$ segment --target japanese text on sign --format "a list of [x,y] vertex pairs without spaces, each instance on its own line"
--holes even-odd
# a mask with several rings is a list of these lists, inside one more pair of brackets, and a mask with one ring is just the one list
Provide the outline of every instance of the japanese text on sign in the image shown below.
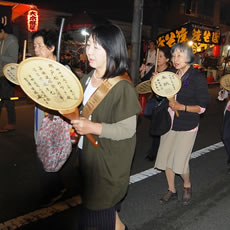
[[211,28],[195,26],[194,24],[190,25],[183,26],[173,31],[167,33],[158,37],[157,42],[157,43],[159,47],[166,46],[171,47],[177,43],[180,43],[185,42],[191,39],[194,42],[199,43],[214,44],[218,44],[220,39],[220,32],[215,30]]

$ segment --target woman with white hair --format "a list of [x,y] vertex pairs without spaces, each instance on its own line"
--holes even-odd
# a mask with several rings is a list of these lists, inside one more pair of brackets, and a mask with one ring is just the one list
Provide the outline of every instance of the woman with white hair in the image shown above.
[[[177,71],[176,72],[182,81],[182,85],[180,90],[175,97],[175,102],[170,101],[168,109],[172,119],[172,125],[170,130],[161,137],[160,144],[155,165],[155,168],[166,171],[165,172],[168,184],[168,190],[160,200],[162,203],[166,203],[172,200],[177,200],[178,196],[175,184],[175,175],[177,174],[181,176],[184,182],[182,201],[184,205],[188,204],[191,200],[192,196],[192,187],[190,179],[189,166],[189,161],[196,137],[200,120],[200,114],[204,112],[210,100],[208,91],[208,87],[204,76],[196,69],[192,66],[194,59],[193,50],[185,43],[178,43],[172,47],[171,51],[172,57],[172,62]],[[179,117],[175,116],[175,111],[179,111]]]

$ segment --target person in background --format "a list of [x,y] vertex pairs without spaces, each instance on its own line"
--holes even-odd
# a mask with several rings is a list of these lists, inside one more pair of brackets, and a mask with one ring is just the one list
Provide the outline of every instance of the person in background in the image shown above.
[[[56,61],[56,49],[58,37],[58,35],[56,31],[41,29],[33,34],[32,33],[32,37],[35,55],[37,57],[47,58]],[[45,113],[46,109],[44,108],[40,108],[41,107],[39,105],[35,106],[35,116],[34,131],[35,143],[39,132],[43,118],[45,117]]]
[[[121,80],[112,88],[102,101],[96,108],[88,119],[82,117],[78,120],[72,120],[71,122],[79,135],[93,134],[99,145],[95,147],[82,135],[78,145],[80,168],[83,180],[82,207],[80,219],[79,229],[84,230],[120,230],[129,229],[121,221],[118,214],[122,201],[126,195],[128,189],[131,165],[135,150],[136,140],[136,130],[137,116],[141,110],[136,91],[132,83],[125,80]],[[89,74],[82,76],[81,82],[84,90],[83,105],[84,107],[88,100],[104,81],[111,78],[128,73],[128,59],[126,43],[124,35],[120,28],[113,24],[107,23],[93,28],[86,44],[86,54],[90,65],[93,69]]]
[[155,73],[155,62],[154,64],[149,71],[149,72],[144,75],[141,79],[142,82],[148,80],[149,80],[155,75],[158,73],[165,71],[170,71],[175,72],[175,68],[172,66],[171,61],[171,57],[170,48],[166,47],[159,47],[159,51],[157,63],[157,70]]
[[223,141],[225,149],[227,153],[228,157],[227,162],[228,168],[227,173],[230,174],[230,131],[229,133],[230,127],[230,100],[229,91],[223,88],[221,88],[217,99],[220,101],[227,101],[225,106],[223,120],[221,126],[221,140]]
[[220,91],[219,89],[217,100],[222,102],[226,100],[228,101],[229,93],[229,91],[224,89],[223,87],[220,87]]
[[[47,172],[44,170],[41,176],[41,181],[43,189],[42,192],[45,195],[41,198],[43,203],[42,206],[47,206],[51,205],[61,198],[66,191],[66,186],[65,186],[60,172]],[[56,30],[48,30],[42,29],[32,34],[32,37],[35,55],[37,57],[47,58],[52,60],[57,61],[56,54],[56,50],[58,39],[58,34]],[[47,116],[60,116],[60,114],[55,111],[47,109],[36,104],[34,112],[35,116],[34,121],[34,133],[35,143],[37,147],[37,141],[40,129],[42,124],[42,120]]]
[[[157,74],[164,71],[168,71],[173,72],[175,69],[171,67],[171,57],[170,48],[166,47],[160,47],[159,50],[156,73],[155,70],[155,65],[153,66],[152,67],[148,73],[142,78],[141,79],[142,82],[150,79]],[[146,159],[148,159],[150,161],[155,161],[157,154],[158,149],[160,142],[160,136],[152,136],[152,144],[147,154]],[[163,98],[158,96],[153,93],[152,94],[150,97],[153,101],[153,99],[156,100],[156,104],[160,103],[160,102]]]
[[149,70],[153,67],[151,66],[155,65],[156,59],[156,46],[154,41],[150,41],[149,43],[149,47],[147,53],[147,55],[145,63],[142,64],[139,70],[140,72],[140,76],[142,77],[149,72]]
[[6,64],[11,63],[17,63],[18,59],[19,47],[18,40],[16,36],[7,32],[6,26],[0,22],[0,99],[1,97],[0,106],[0,115],[3,105],[5,105],[7,111],[7,115],[8,121],[1,129],[0,127],[0,133],[4,133],[15,130],[16,126],[16,115],[15,106],[13,101],[8,98],[10,98],[14,96],[14,84],[7,80],[3,73],[3,68]]
[[84,73],[88,73],[88,68],[87,64],[88,66],[87,57],[85,51],[83,50],[80,55],[79,63],[81,67],[81,69],[83,72]]
[[[183,188],[182,203],[185,205],[189,204],[192,198],[192,184],[190,180],[189,161],[196,137],[199,126],[200,118],[200,114],[204,112],[210,101],[210,97],[208,91],[208,86],[203,75],[197,69],[193,68],[194,55],[192,49],[185,43],[178,43],[171,48],[172,62],[177,71],[177,74],[182,82],[181,88],[177,94],[174,102],[169,101],[169,112],[172,118],[172,125],[170,130],[161,137],[160,144],[155,164],[155,168],[165,171],[168,185],[168,190],[160,200],[163,204],[178,199],[177,191],[175,185],[175,176],[176,174],[181,176],[183,180]],[[178,111],[179,117],[175,116],[175,111]]]

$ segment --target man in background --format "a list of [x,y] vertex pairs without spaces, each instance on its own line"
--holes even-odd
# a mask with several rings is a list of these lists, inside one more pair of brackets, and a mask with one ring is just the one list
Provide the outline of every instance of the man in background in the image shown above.
[[147,50],[146,56],[145,63],[142,64],[139,70],[140,72],[141,78],[146,74],[147,74],[152,67],[154,64],[155,66],[156,58],[156,47],[155,42],[151,40],[150,42],[149,40],[148,48],[148,52]]
[[14,86],[11,82],[7,80],[3,73],[3,68],[6,64],[11,63],[17,63],[19,47],[18,40],[13,34],[8,33],[8,32],[5,25],[4,24],[0,22],[0,99],[1,97],[0,106],[0,115],[2,110],[3,105],[5,105],[7,112],[7,116],[8,120],[6,124],[1,128],[0,129],[0,133],[4,133],[15,130],[16,122],[16,115],[14,102],[9,99],[14,96]]

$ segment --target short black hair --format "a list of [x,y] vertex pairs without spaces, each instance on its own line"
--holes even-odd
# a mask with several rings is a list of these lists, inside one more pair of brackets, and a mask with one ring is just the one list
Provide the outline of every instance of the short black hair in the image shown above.
[[55,48],[53,53],[56,55],[56,51],[58,40],[58,32],[55,30],[50,30],[42,29],[32,34],[32,40],[33,40],[38,37],[42,37],[44,41],[44,43],[48,48],[52,48],[53,45]]
[[148,44],[153,43],[156,47],[156,41],[154,40],[150,40],[149,39]]
[[96,25],[96,26],[92,28],[91,33],[92,38],[102,46],[106,53],[107,57],[106,65],[106,69],[105,73],[103,77],[106,78],[111,78],[116,76],[121,75],[128,71],[128,55],[125,37],[122,31],[118,26],[111,23],[106,23],[104,24]]
[[167,46],[162,46],[164,47],[159,47],[159,51],[161,51],[165,54],[164,55],[167,59],[171,59],[171,51],[169,47]]

